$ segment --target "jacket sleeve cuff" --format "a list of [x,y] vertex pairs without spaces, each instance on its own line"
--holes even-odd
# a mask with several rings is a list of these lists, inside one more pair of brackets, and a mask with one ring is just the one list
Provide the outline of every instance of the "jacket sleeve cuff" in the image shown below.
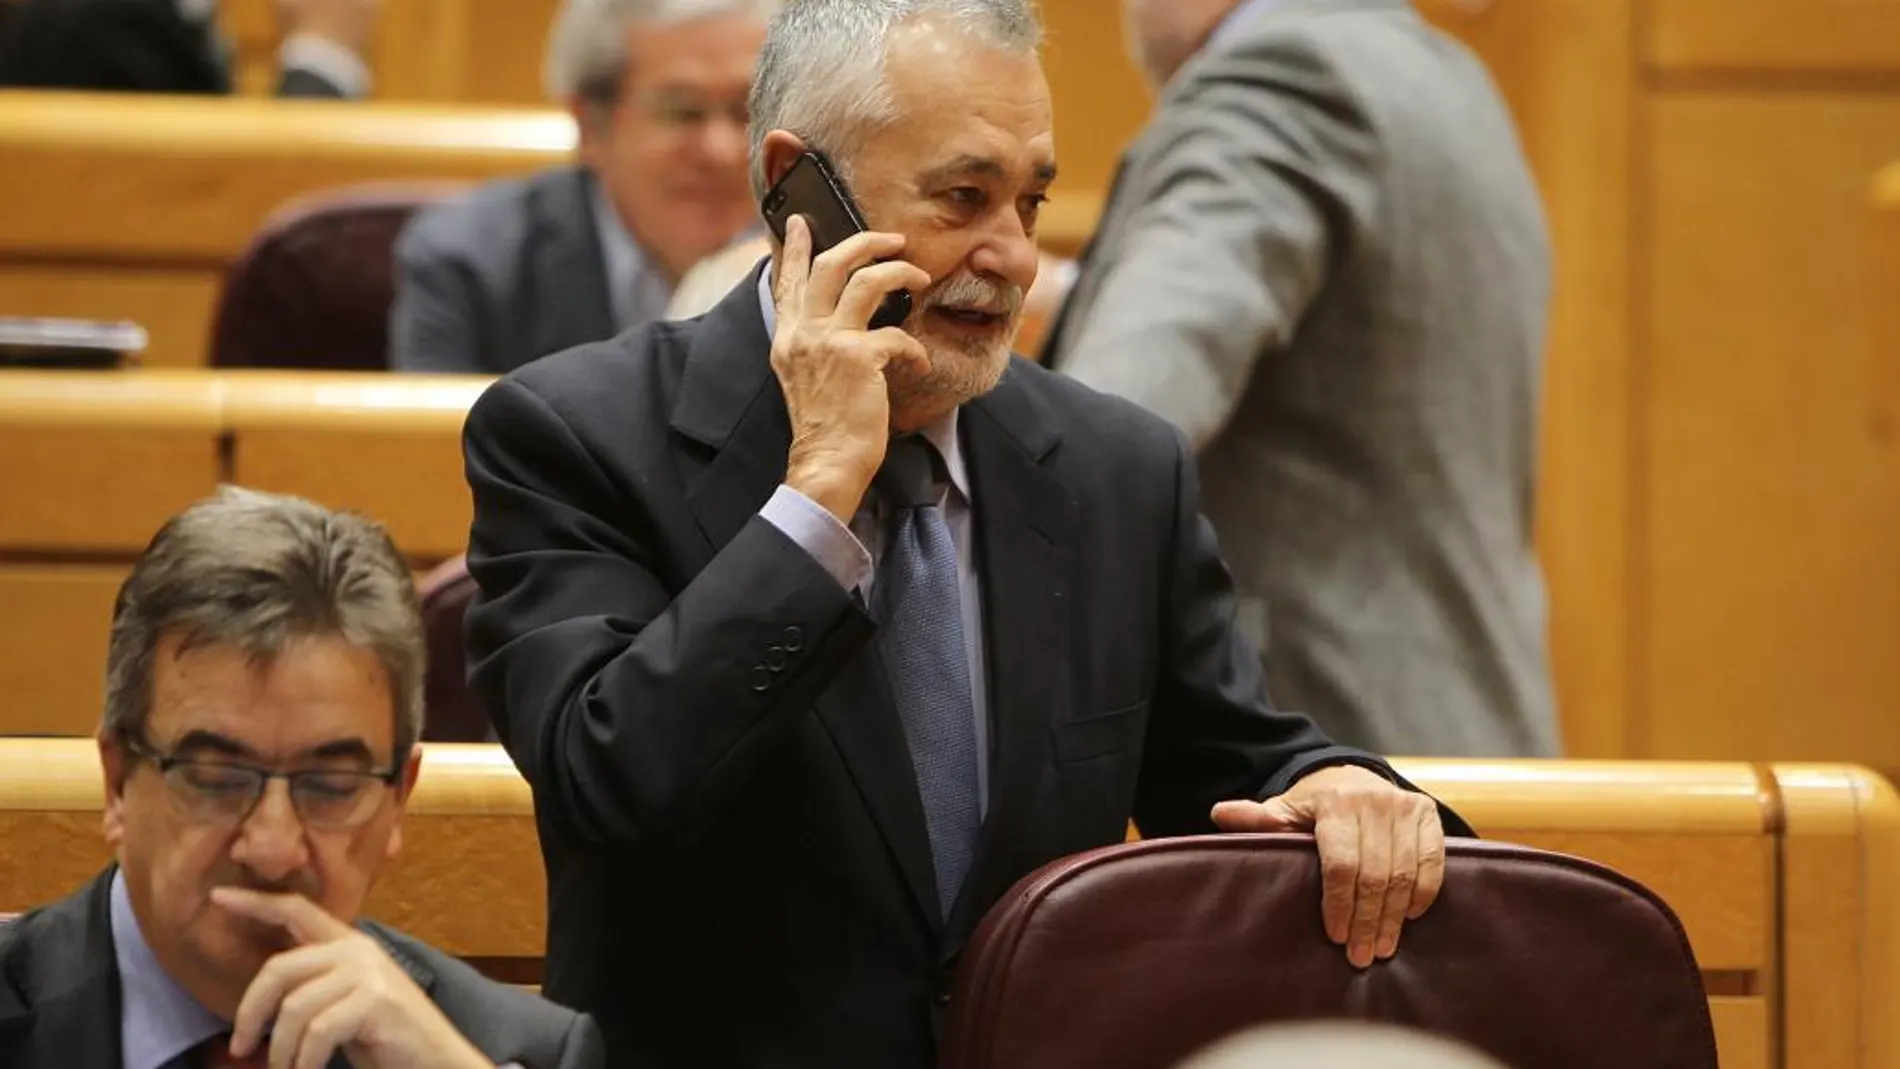
[[284,40],[279,50],[278,61],[281,70],[302,70],[332,83],[346,97],[355,98],[367,95],[371,85],[371,72],[361,57],[349,48],[328,38],[310,34],[294,34]]
[[[1403,789],[1417,793],[1424,793],[1415,785],[1399,774],[1384,760],[1370,753],[1343,746],[1331,746],[1308,752],[1292,760],[1269,780],[1257,796],[1257,800],[1264,800],[1284,793],[1302,778],[1322,768],[1346,765],[1365,768],[1378,774]],[[1478,834],[1468,822],[1443,802],[1435,800],[1445,836],[1475,838]]]
[[848,592],[859,592],[872,575],[873,565],[869,552],[850,530],[831,513],[795,489],[781,484],[758,514],[812,557]]

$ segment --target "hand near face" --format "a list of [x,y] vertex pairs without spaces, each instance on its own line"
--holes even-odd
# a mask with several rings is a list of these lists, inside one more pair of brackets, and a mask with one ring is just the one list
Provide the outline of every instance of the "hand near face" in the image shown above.
[[1428,796],[1403,789],[1368,769],[1351,766],[1322,767],[1297,781],[1286,793],[1263,802],[1227,801],[1214,806],[1211,816],[1218,829],[1229,832],[1310,832],[1315,836],[1322,867],[1322,914],[1327,937],[1346,946],[1349,961],[1359,969],[1395,954],[1403,923],[1421,916],[1435,900],[1444,878],[1445,841],[1436,803]]
[[885,294],[902,288],[921,292],[931,281],[922,269],[900,260],[872,261],[901,254],[904,240],[899,234],[859,233],[812,259],[810,232],[802,217],[788,221],[774,289],[776,324],[770,361],[784,394],[793,434],[785,482],[848,524],[883,459],[892,421],[885,367],[896,361],[928,362],[921,343],[899,328],[866,329]]
[[227,887],[213,891],[214,904],[248,920],[282,928],[298,946],[270,958],[245,992],[233,1022],[232,1053],[240,1058],[267,1043],[271,1069],[324,1069],[338,1049],[356,1069],[489,1069],[489,1063],[455,1028],[416,983],[373,938],[336,919],[308,899],[294,894],[267,894]]

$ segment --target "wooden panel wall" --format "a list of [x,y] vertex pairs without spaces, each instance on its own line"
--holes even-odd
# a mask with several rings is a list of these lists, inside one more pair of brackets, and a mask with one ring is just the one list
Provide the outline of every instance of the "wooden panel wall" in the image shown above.
[[1900,458],[1875,417],[1876,368],[1870,364],[1866,192],[1872,174],[1900,154],[1900,2],[1657,0],[1644,44],[1643,153],[1634,177],[1642,221],[1633,270],[1645,284],[1635,348],[1642,361],[1641,521],[1635,530],[1647,610],[1644,676],[1631,710],[1633,753],[1818,760],[1849,757],[1900,770],[1900,562],[1892,533],[1900,527]]
[[1673,714],[1642,718],[1637,752],[1804,759],[1879,754],[1886,768],[1900,767],[1900,551],[1900,491],[1895,444],[1877,433],[1870,416],[1863,245],[1867,177],[1900,153],[1900,90],[1893,92],[1782,92],[1746,86],[1659,91],[1647,104],[1645,119],[1653,139],[1645,173],[1649,291],[1643,324],[1647,369],[1645,529],[1652,640],[1644,708]]

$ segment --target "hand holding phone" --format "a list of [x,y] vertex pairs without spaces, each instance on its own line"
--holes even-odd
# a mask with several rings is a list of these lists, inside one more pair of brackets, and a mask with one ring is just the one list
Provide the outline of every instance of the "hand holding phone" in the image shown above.
[[929,364],[921,342],[901,330],[866,327],[885,294],[911,286],[928,286],[928,274],[897,257],[903,249],[903,236],[861,231],[813,258],[811,229],[801,214],[787,221],[773,284],[777,321],[772,340],[771,364],[784,396],[792,434],[784,482],[849,525],[883,458],[892,424],[887,368],[908,363],[919,370]]
[[[811,230],[813,258],[827,252],[851,237],[869,229],[844,182],[822,154],[808,151],[800,155],[782,178],[767,193],[762,204],[762,215],[781,245],[785,242],[785,221],[794,214],[803,216]],[[873,330],[902,325],[912,312],[913,300],[911,292],[900,289],[887,293],[867,325]]]

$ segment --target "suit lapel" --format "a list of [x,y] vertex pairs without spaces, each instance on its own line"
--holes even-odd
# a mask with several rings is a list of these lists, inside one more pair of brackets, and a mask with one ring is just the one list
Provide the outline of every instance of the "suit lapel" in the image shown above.
[[922,802],[918,791],[911,756],[883,663],[875,641],[868,644],[817,701],[815,708],[891,851],[923,919],[933,932],[940,931],[943,925]]
[[[766,333],[758,295],[759,271],[754,271],[702,320],[692,340],[672,418],[673,429],[702,447],[686,456],[688,498],[709,557],[729,543],[766,503],[783,480],[791,433],[782,393],[769,364],[770,337]],[[935,930],[942,924],[923,813],[906,742],[876,642],[867,644],[815,703],[815,709],[890,850],[924,918]]]
[[702,447],[684,456],[688,499],[710,556],[722,549],[765,504],[784,477],[791,432],[783,395],[769,364],[770,337],[766,332],[757,289],[759,269],[753,272],[702,319],[692,335],[671,418],[673,430]]
[[534,218],[535,236],[530,257],[532,276],[539,294],[539,310],[527,315],[528,351],[538,357],[586,342],[609,338],[618,333],[592,202],[592,179],[584,169],[575,168],[555,175],[536,189]]
[[1064,682],[1069,653],[1076,506],[1071,494],[1045,463],[1060,441],[1049,414],[1023,381],[1034,370],[1014,366],[994,392],[964,407],[964,440],[970,454],[973,503],[984,610],[992,759],[989,805],[972,867],[950,919],[944,957],[953,957],[989,902],[1024,869],[1010,851],[1023,838],[1008,831],[1047,816],[1035,813],[1036,791],[1048,760],[1051,725],[1071,698]]

